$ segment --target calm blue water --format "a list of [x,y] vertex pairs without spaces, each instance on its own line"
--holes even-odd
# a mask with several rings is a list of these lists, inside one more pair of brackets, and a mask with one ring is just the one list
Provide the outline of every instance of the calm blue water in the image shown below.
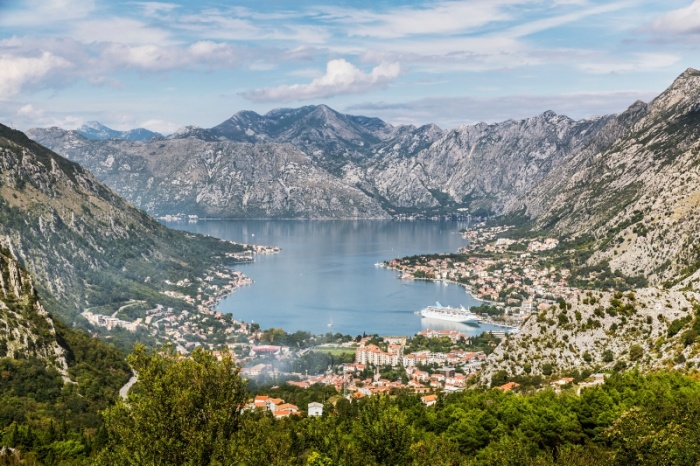
[[280,327],[289,332],[303,330],[315,333],[337,332],[348,334],[412,335],[423,329],[456,329],[472,335],[495,328],[486,325],[478,326],[432,321],[428,324],[414,312],[438,301],[443,305],[468,306],[480,303],[459,286],[433,282],[397,279],[397,272],[374,266],[379,261],[420,253],[453,252],[466,243],[457,232],[467,224],[452,222],[335,221],[236,220],[232,221],[201,221],[197,223],[165,223],[170,227],[240,242],[280,246],[283,252],[275,255],[257,256],[256,262],[236,267],[256,282],[251,286],[242,288],[219,304],[219,310],[233,314],[234,318],[248,322],[258,322],[262,328]]

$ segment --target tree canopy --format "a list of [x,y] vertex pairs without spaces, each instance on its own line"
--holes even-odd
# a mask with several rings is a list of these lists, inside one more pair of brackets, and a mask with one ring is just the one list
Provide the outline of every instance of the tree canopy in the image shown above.
[[230,354],[225,354],[220,361],[211,353],[198,349],[188,357],[181,356],[170,347],[160,352],[150,351],[140,344],[128,358],[130,364],[138,375],[138,381],[129,393],[127,400],[119,401],[105,412],[105,424],[110,440],[98,461],[103,464],[166,465],[202,465],[223,463],[225,459],[230,457],[232,444],[230,440],[239,427],[241,409],[246,399],[245,383],[239,375],[239,370]]

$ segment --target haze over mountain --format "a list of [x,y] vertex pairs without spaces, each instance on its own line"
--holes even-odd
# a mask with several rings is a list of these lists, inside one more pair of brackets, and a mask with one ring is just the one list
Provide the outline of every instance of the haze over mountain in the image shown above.
[[120,139],[131,141],[146,141],[156,137],[161,137],[161,134],[143,128],[139,128],[123,131],[115,130],[107,127],[96,121],[91,121],[86,123],[77,129],[75,131],[88,139],[93,140]]

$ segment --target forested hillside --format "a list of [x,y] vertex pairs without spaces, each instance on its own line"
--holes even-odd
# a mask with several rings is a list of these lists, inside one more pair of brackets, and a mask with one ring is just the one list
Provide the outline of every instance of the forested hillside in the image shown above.
[[[524,385],[521,393],[482,388],[439,397],[436,406],[425,407],[417,395],[401,394],[373,397],[351,403],[341,397],[326,398],[328,392],[316,390],[317,401],[325,404],[322,418],[308,418],[304,415],[275,420],[267,410],[239,412],[237,408],[249,395],[230,359],[219,360],[204,352],[196,352],[190,360],[171,354],[150,353],[141,347],[129,358],[141,377],[125,402],[120,402],[106,414],[108,435],[107,445],[96,458],[99,464],[152,464],[156,459],[168,464],[335,465],[525,465],[696,464],[700,459],[700,431],[695,427],[700,420],[700,383],[679,373],[619,373],[611,375],[604,385],[583,390],[580,396],[565,387],[560,395],[549,389],[533,392]],[[307,394],[284,401],[298,404]]]
[[[103,315],[111,315],[124,306],[138,303],[136,318],[159,304],[179,310],[195,310],[197,305],[164,295],[165,291],[182,290],[169,284],[184,280],[194,283],[201,281],[206,274],[218,271],[228,272],[226,265],[236,262],[234,255],[249,248],[242,245],[168,229],[119,197],[96,179],[86,170],[30,140],[22,133],[0,125],[0,245],[8,249],[30,273],[46,307],[69,323],[87,327],[87,321],[77,316],[88,309]],[[203,300],[214,297],[207,291],[200,292],[193,286],[189,293]],[[122,343],[127,337],[142,340],[149,337],[143,334],[130,335],[123,334]],[[125,343],[127,349],[133,343]]]
[[28,274],[6,250],[0,249],[0,444],[17,449],[26,464],[58,464],[65,459],[70,462],[90,455],[100,444],[104,432],[99,412],[115,402],[119,389],[126,381],[131,373],[121,352],[79,331],[73,330],[54,318],[45,310]]

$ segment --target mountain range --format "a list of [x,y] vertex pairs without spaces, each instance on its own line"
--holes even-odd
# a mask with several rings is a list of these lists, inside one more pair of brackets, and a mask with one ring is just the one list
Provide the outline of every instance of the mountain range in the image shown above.
[[553,169],[588,143],[611,117],[602,117],[578,121],[550,112],[525,120],[470,126],[444,131],[434,125],[394,127],[378,119],[341,114],[323,105],[275,110],[263,115],[248,111],[239,112],[221,124],[209,129],[186,127],[167,137],[138,142],[119,139],[91,140],[74,131],[53,128],[29,130],[28,136],[89,169],[126,199],[155,216],[183,214],[223,217],[311,218],[378,218],[401,214],[445,214],[461,209],[477,213],[501,213],[506,205],[519,198]]
[[77,129],[75,131],[88,139],[95,140],[120,139],[130,141],[146,141],[156,137],[162,137],[160,133],[153,132],[144,128],[133,129],[126,131],[121,131],[112,129],[96,121],[89,121]]
[[700,105],[700,71],[689,69],[651,103],[635,102],[624,113],[576,121],[550,111],[524,120],[462,126],[445,132],[436,126],[392,126],[379,119],[341,114],[323,105],[274,110],[264,115],[244,110],[211,129],[188,127],[171,135],[142,142],[119,140],[88,140],[77,132],[54,128],[29,130],[29,136],[86,167],[128,200],[153,215],[182,214],[223,217],[312,218],[374,218],[416,213],[426,215],[459,212],[504,214],[526,222],[533,230],[586,238],[594,243],[588,264],[605,264],[630,276],[645,275],[652,284],[689,283],[699,279],[700,245],[695,234],[699,223],[700,175],[698,168]]
[[[485,212],[502,214],[504,221],[518,226],[511,234],[557,236],[571,246],[566,263],[581,280],[608,270],[651,288],[637,295],[644,319],[611,317],[606,325],[632,329],[646,326],[650,335],[662,335],[672,319],[654,321],[654,315],[668,315],[663,307],[686,309],[674,319],[690,318],[700,277],[700,147],[700,71],[688,69],[651,103],[635,102],[623,113],[576,121],[549,111],[524,120],[462,126],[445,132],[434,125],[394,127],[378,119],[340,114],[323,105],[272,111],[265,115],[242,111],[213,129],[187,127],[167,137],[156,137],[148,141],[90,140],[76,132],[55,128],[31,130],[28,135],[83,165],[134,204],[155,215],[186,214],[227,217],[375,218],[407,213]],[[93,209],[87,199],[107,196],[117,215],[139,216],[138,227],[151,231],[144,238],[165,235],[144,214],[129,207],[78,166],[52,154],[50,163],[19,156],[21,150],[15,147],[1,162],[15,166],[6,173],[1,190],[7,206],[28,212],[32,222],[16,223],[18,216],[7,213],[0,225],[16,226],[20,233],[5,232],[5,245],[28,266],[48,293],[76,309],[82,307],[76,295],[100,296],[97,284],[80,285],[82,279],[50,270],[100,270],[94,255],[60,243],[49,236],[58,229],[85,237],[79,240],[99,252],[99,236],[120,238],[131,230],[123,227],[132,220],[109,221],[104,207]],[[608,330],[584,325],[569,336],[572,357],[589,350],[593,359],[602,357],[589,343],[605,340]],[[55,190],[69,181],[48,183],[47,176],[73,179],[75,187],[97,193],[66,204],[52,201],[66,195]],[[6,147],[21,146],[46,158],[47,150],[5,128]],[[599,307],[573,302],[583,321],[599,319]],[[528,322],[524,336],[543,332],[538,322]],[[93,217],[102,221],[94,230],[79,223]],[[60,266],[66,246],[73,249],[71,262]],[[130,255],[147,254],[134,243]],[[153,256],[162,250],[160,245],[145,249]],[[521,355],[524,360],[538,351],[536,339],[531,352]],[[602,295],[595,300],[619,301],[618,297]],[[662,365],[669,350],[658,353]],[[565,364],[553,354],[552,364]],[[41,166],[62,168],[42,172]]]
[[559,235],[578,236],[588,235],[596,241],[590,263],[608,262],[612,268],[628,275],[644,275],[654,284],[687,286],[700,279],[700,241],[696,234],[700,225],[700,72],[689,68],[670,87],[648,104],[637,102],[625,112],[609,120],[584,150],[575,153],[528,193],[506,209],[514,212],[520,208],[525,218],[533,220],[533,230],[550,230]]

